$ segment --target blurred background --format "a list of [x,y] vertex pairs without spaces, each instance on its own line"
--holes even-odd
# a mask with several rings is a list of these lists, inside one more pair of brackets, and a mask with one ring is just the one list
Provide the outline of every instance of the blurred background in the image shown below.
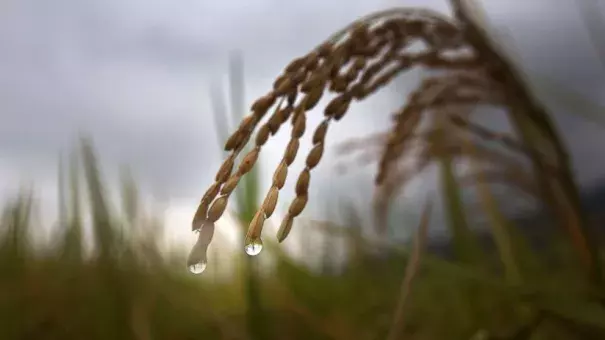
[[[257,168],[216,228],[216,234],[208,252],[208,267],[200,276],[189,273],[184,261],[196,238],[190,227],[198,202],[224,159],[224,131],[232,132],[253,101],[267,92],[289,61],[308,52],[333,33],[365,14],[397,6],[424,7],[450,15],[448,0],[217,1],[63,0],[52,1],[8,0],[0,3],[0,194],[5,209],[0,228],[2,244],[0,256],[0,339],[361,339],[393,337],[411,239],[421,221],[426,198],[434,198],[428,238],[428,249],[445,256],[427,257],[427,269],[414,288],[401,339],[600,339],[605,329],[605,308],[598,302],[605,297],[603,286],[597,293],[582,280],[568,248],[557,241],[546,241],[558,261],[556,266],[539,266],[535,249],[519,257],[532,275],[531,284],[512,288],[499,277],[452,261],[448,221],[434,168],[411,180],[396,200],[385,223],[390,236],[388,245],[373,238],[372,194],[376,164],[364,166],[339,154],[338,144],[387,129],[391,115],[422,80],[422,71],[410,71],[370,98],[351,107],[347,117],[331,128],[323,161],[313,173],[309,204],[287,241],[278,245],[273,236],[294,194],[294,180],[289,179],[264,234],[265,249],[259,256],[249,257],[242,251],[245,222],[261,201],[290,136],[283,128],[263,149]],[[605,2],[597,0],[480,0],[491,38],[502,46],[528,78],[531,88],[552,115],[571,156],[574,174],[593,223],[602,231],[605,189],[605,55]],[[508,219],[519,221],[520,239],[540,240],[546,221],[531,201],[505,190],[497,194]],[[531,289],[549,288],[542,307],[555,316],[537,328],[533,309],[516,295]],[[495,131],[511,131],[504,116],[488,111],[481,121]],[[469,226],[481,240],[485,238],[487,221],[469,217]],[[309,114],[309,125],[320,124],[322,113]],[[297,174],[304,166],[299,159],[291,170]],[[311,143],[304,139],[300,149],[309,150]],[[559,303],[562,295],[575,297]]]

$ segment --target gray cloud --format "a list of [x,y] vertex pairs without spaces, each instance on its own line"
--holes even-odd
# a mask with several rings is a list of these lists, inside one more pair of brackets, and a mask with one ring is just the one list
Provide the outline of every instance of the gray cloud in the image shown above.
[[[90,131],[108,170],[122,163],[129,163],[144,182],[170,197],[197,200],[220,162],[207,93],[210,80],[224,76],[228,51],[242,49],[246,58],[246,99],[248,103],[268,89],[273,79],[289,60],[303,53],[355,18],[373,11],[402,4],[398,1],[329,1],[279,2],[275,0],[251,1],[172,1],[113,0],[93,1],[60,0],[47,3],[26,0],[11,3],[0,21],[0,125],[0,156],[3,173],[25,172],[45,181],[54,176],[57,152],[71,147],[79,131]],[[528,73],[543,73],[594,98],[605,89],[603,73],[595,72],[597,63],[570,1],[560,0],[520,1],[511,6],[509,0],[493,0],[487,8],[494,25],[508,29]],[[578,172],[583,180],[593,180],[605,174],[605,163],[597,152],[588,151],[587,145],[605,141],[601,128],[565,116],[565,112],[554,106],[576,160]],[[348,117],[333,130],[330,143],[353,136],[386,128],[389,112],[401,104],[402,96],[390,89],[369,102],[356,106]],[[281,132],[262,155],[266,166],[273,166],[282,153],[281,146],[288,136]],[[446,12],[446,1],[406,0],[403,5],[424,5]],[[331,166],[325,163],[317,172],[320,182],[331,175]],[[419,76],[415,74],[397,84],[397,89],[408,88]],[[7,183],[14,179],[0,178]]]

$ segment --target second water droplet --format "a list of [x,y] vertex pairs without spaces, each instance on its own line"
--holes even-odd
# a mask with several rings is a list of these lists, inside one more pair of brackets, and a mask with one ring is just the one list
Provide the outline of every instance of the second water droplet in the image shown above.
[[203,273],[207,266],[207,263],[204,261],[202,261],[197,263],[189,265],[188,267],[190,272],[194,274],[199,274]]
[[256,239],[248,241],[247,242],[245,246],[245,251],[248,255],[252,256],[256,256],[257,255],[262,251],[263,245],[262,240],[259,238]]

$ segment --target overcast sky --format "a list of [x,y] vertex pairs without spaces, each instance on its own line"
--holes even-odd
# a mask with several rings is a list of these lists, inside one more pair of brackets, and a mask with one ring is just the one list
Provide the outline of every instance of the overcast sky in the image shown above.
[[[283,66],[290,60],[306,52],[335,31],[358,17],[373,11],[395,6],[422,5],[447,13],[446,1],[428,0],[332,0],[328,1],[226,0],[152,0],[6,0],[0,6],[0,188],[6,194],[24,180],[34,180],[46,205],[54,206],[57,154],[71,149],[80,131],[93,136],[105,171],[114,174],[120,164],[129,164],[140,183],[160,200],[165,200],[176,217],[171,227],[187,230],[191,212],[221,162],[214,133],[208,90],[209,82],[225,75],[229,51],[236,49],[242,50],[245,58],[246,104],[267,91]],[[491,24],[499,30],[504,30],[530,75],[544,75],[581,93],[587,97],[605,104],[605,74],[599,64],[572,0],[491,0],[485,1]],[[576,170],[581,181],[585,184],[605,176],[605,157],[601,157],[605,138],[604,130],[592,123],[566,117],[566,110],[549,101],[548,106],[555,111],[575,159]],[[345,137],[386,129],[389,113],[401,105],[401,97],[391,88],[366,103],[355,106],[349,115],[330,132],[329,141],[332,145]],[[343,187],[347,179],[334,179],[333,167],[327,160],[314,174],[314,192],[327,191],[332,187]],[[261,166],[273,168],[282,154],[287,135],[281,133],[264,151]],[[418,74],[413,74],[396,84],[398,89],[408,89],[418,81]],[[273,172],[266,170],[265,178]],[[311,122],[319,122],[319,115]]]

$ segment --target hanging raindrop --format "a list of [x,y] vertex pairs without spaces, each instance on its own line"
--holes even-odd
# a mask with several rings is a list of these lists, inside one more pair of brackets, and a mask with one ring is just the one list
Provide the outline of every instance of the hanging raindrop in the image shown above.
[[203,273],[207,266],[207,262],[205,261],[200,261],[200,262],[192,264],[191,263],[188,267],[189,271],[193,274],[199,274]]
[[259,238],[255,238],[257,239],[247,240],[247,241],[244,249],[247,254],[251,256],[255,256],[259,254],[262,251],[263,247],[263,243],[261,239]]
[[205,224],[201,229],[198,234],[198,240],[192,248],[187,260],[187,266],[190,272],[194,274],[201,274],[206,269],[207,265],[207,249],[210,242],[213,236],[214,232],[214,224]]

